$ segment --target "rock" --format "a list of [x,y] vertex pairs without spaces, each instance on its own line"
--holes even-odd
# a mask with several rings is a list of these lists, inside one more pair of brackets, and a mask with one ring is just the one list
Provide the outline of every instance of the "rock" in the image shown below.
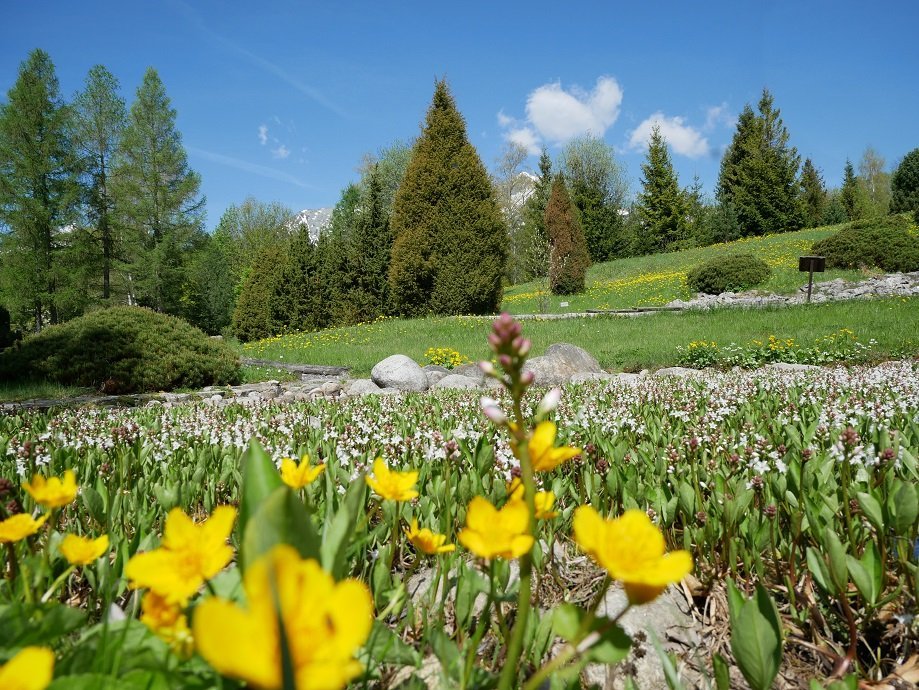
[[450,370],[440,365],[432,364],[428,364],[423,367],[423,370],[427,373],[438,373],[449,374]]
[[778,362],[774,363],[771,363],[765,366],[765,369],[769,369],[781,371],[798,372],[812,371],[821,369],[818,366],[798,363],[793,363]]
[[456,374],[450,374],[445,376],[432,386],[433,389],[465,389],[480,388],[481,385],[479,381],[470,377]]
[[700,371],[699,370],[683,367],[666,367],[655,371],[654,376],[690,377],[699,375]]
[[450,373],[474,379],[482,383],[486,378],[484,373],[478,365],[474,363],[467,363],[454,368]]
[[333,395],[339,393],[342,389],[341,383],[337,381],[330,381],[319,386],[321,391],[324,395]]
[[592,373],[604,373],[596,359],[579,347],[564,343],[552,344],[547,349],[545,355],[532,358],[524,364],[524,371],[531,371],[535,374],[534,384],[542,386],[561,385],[567,383],[575,374]]
[[421,392],[428,390],[429,386],[427,376],[423,369],[413,360],[406,356],[397,354],[389,357],[378,363],[372,368],[371,375],[372,381],[381,388],[395,388],[399,390]]
[[569,380],[569,383],[574,384],[581,384],[587,382],[593,381],[616,380],[619,375],[605,372],[600,373],[592,372],[585,372],[572,375]]
[[370,379],[354,379],[347,388],[347,393],[351,395],[381,394],[381,388]]

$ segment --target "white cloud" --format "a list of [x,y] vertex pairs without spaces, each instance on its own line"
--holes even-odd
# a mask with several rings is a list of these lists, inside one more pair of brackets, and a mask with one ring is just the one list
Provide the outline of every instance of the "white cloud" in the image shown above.
[[272,156],[277,159],[286,159],[290,155],[290,151],[284,144],[280,144],[277,148],[271,150]]
[[695,128],[686,124],[684,118],[680,116],[667,117],[659,111],[654,113],[643,121],[629,134],[628,147],[633,150],[640,150],[646,148],[650,139],[653,127],[658,126],[661,134],[675,153],[692,158],[697,158],[707,155],[711,149],[708,140]]
[[502,110],[498,113],[497,117],[499,125],[503,128],[510,127],[516,123],[516,119],[511,117],[507,115]]
[[540,86],[529,95],[526,107],[527,119],[541,136],[554,143],[563,143],[575,137],[587,134],[602,137],[618,117],[623,97],[623,92],[617,81],[612,77],[604,76],[598,79],[593,91],[587,93],[576,87],[567,91],[557,82]]
[[534,132],[532,128],[524,126],[511,129],[505,133],[505,137],[508,141],[519,145],[527,150],[528,154],[533,155],[539,154],[541,149],[539,136]]
[[263,124],[258,127],[258,138],[261,145],[266,145],[268,140],[268,127]]
[[736,116],[730,112],[729,108],[726,102],[716,106],[709,107],[706,112],[706,121],[703,130],[708,131],[714,129],[717,125],[722,125],[728,128],[733,127],[736,122]]

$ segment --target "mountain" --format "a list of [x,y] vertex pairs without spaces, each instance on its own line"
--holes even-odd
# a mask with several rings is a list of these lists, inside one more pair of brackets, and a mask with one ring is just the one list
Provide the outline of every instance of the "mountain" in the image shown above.
[[306,224],[308,228],[311,241],[315,242],[320,234],[330,223],[333,208],[329,207],[328,208],[310,209],[306,209],[299,212],[294,219],[294,224]]

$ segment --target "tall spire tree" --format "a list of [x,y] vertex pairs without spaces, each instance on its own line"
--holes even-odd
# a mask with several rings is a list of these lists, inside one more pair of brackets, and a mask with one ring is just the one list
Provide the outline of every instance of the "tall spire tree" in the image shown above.
[[350,242],[351,263],[355,267],[354,280],[349,291],[348,299],[355,312],[355,318],[360,321],[368,321],[387,313],[389,297],[387,278],[390,264],[393,239],[387,214],[380,170],[376,164],[369,172],[365,206],[357,217]]
[[7,103],[0,105],[0,224],[8,230],[2,237],[2,282],[4,298],[18,322],[30,324],[37,332],[47,320],[54,324],[67,316],[66,286],[69,273],[63,261],[73,223],[76,218],[80,194],[79,175],[79,160],[74,151],[71,135],[71,110],[61,99],[58,82],[50,56],[42,50],[34,50],[21,65],[17,80],[7,95]]
[[855,172],[851,161],[847,159],[844,171],[843,183],[840,192],[840,199],[848,220],[852,221],[860,219],[863,214],[863,204],[861,201],[861,192]]
[[827,202],[827,194],[822,177],[810,158],[806,158],[802,168],[800,184],[801,188],[801,199],[805,221],[805,227],[816,227],[823,224]]
[[569,194],[563,175],[557,174],[553,182],[545,213],[545,223],[550,240],[549,284],[552,294],[572,294],[584,292],[586,271],[590,264],[589,254],[584,234],[580,224],[577,211]]
[[120,245],[117,227],[114,216],[114,201],[111,187],[112,161],[121,139],[127,117],[125,104],[118,94],[118,80],[102,65],[96,65],[88,72],[84,91],[77,96],[75,103],[75,140],[81,156],[85,173],[88,177],[86,208],[93,241],[98,247],[99,269],[102,276],[102,299],[109,300],[111,296],[111,276]]
[[524,231],[527,245],[524,250],[523,259],[525,274],[526,278],[544,278],[548,277],[549,259],[549,239],[545,224],[545,211],[551,191],[553,179],[551,158],[544,147],[539,158],[539,176],[535,184],[533,193],[528,197],[523,209],[524,225]]
[[501,303],[503,273],[508,251],[507,230],[488,175],[475,149],[468,140],[465,125],[445,81],[436,82],[434,96],[421,134],[413,149],[412,157],[394,201],[392,224],[394,241],[389,279],[395,310],[402,315],[493,313]]
[[169,313],[180,313],[184,266],[189,250],[194,247],[202,232],[204,199],[199,197],[200,177],[188,167],[186,153],[175,125],[176,115],[157,72],[149,67],[137,92],[119,148],[114,192],[120,220],[131,237],[133,251],[126,269],[138,303]]
[[646,251],[640,253],[651,253],[665,250],[670,244],[685,239],[688,234],[687,207],[686,197],[680,187],[670,157],[668,148],[658,126],[654,126],[649,142],[646,162],[642,164],[642,189],[638,197],[637,211],[642,224],[642,232],[638,246]]

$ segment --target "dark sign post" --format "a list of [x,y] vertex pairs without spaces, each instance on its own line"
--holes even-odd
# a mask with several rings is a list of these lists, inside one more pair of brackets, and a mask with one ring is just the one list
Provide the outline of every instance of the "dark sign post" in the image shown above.
[[807,294],[807,302],[810,303],[811,299],[814,272],[825,272],[825,257],[819,256],[803,256],[799,258],[799,271],[803,272],[806,271],[809,273],[809,278]]

